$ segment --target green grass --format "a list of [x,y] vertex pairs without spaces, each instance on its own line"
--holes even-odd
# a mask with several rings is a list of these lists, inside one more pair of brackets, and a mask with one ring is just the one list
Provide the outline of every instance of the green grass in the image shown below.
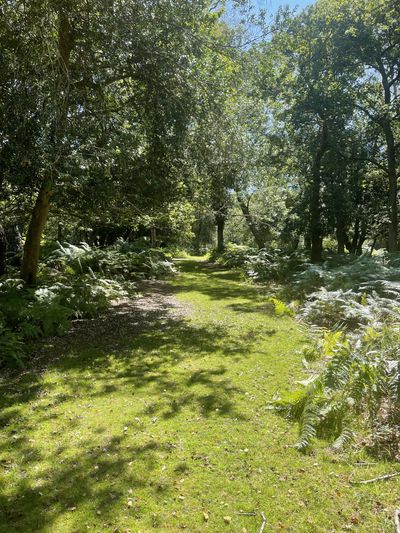
[[142,334],[118,340],[118,349],[103,348],[101,336],[94,342],[83,342],[79,353],[67,347],[63,356],[49,363],[45,372],[29,371],[16,379],[1,384],[0,503],[0,533],[112,531],[125,532],[173,531],[259,533],[262,511],[267,519],[266,531],[323,532],[349,530],[372,532],[393,531],[393,511],[399,504],[399,479],[362,486],[351,486],[349,480],[368,478],[397,469],[394,464],[380,463],[362,468],[355,465],[360,455],[335,455],[319,444],[311,455],[302,455],[293,448],[298,433],[295,426],[268,409],[268,402],[276,393],[294,389],[303,372],[299,352],[305,336],[292,317],[276,317],[265,299],[236,273],[208,268],[194,259],[182,261],[183,273],[172,284],[177,298],[191,306],[190,316],[161,324],[152,321]]

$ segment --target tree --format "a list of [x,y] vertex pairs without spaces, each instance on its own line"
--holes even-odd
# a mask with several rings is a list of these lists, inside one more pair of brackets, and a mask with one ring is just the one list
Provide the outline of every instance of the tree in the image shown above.
[[328,159],[336,151],[334,146],[351,119],[353,111],[353,103],[342,80],[349,82],[356,77],[357,71],[355,66],[346,62],[342,55],[335,53],[340,43],[341,21],[333,18],[328,21],[325,3],[321,2],[294,16],[286,12],[282,12],[276,23],[272,41],[264,46],[260,59],[260,80],[261,88],[273,112],[275,120],[282,123],[286,142],[291,144],[293,168],[292,172],[301,176],[306,220],[306,242],[309,241],[311,261],[316,263],[322,260],[324,229],[324,208],[322,200],[323,182]]
[[388,250],[392,252],[397,251],[399,246],[398,227],[398,155],[399,143],[396,138],[398,134],[397,124],[400,117],[400,105],[398,96],[400,84],[400,35],[398,31],[400,12],[398,4],[391,0],[366,0],[356,3],[346,1],[339,3],[338,12],[345,12],[347,26],[345,32],[347,39],[345,44],[347,57],[363,69],[361,74],[353,89],[357,99],[357,107],[379,128],[385,150],[385,157],[376,159],[375,164],[385,172],[388,180],[388,201],[387,205],[389,217],[388,232]]
[[[8,74],[8,94],[2,110],[6,116],[5,106],[25,92],[24,104],[20,109],[15,105],[18,118],[30,117],[30,128],[16,142],[10,129],[3,130],[3,160],[11,180],[15,180],[14,173],[21,176],[21,168],[28,170],[24,185],[37,192],[25,241],[23,262],[21,274],[27,283],[35,283],[41,238],[52,205],[61,205],[70,189],[82,193],[86,185],[96,191],[96,199],[109,203],[100,189],[106,184],[104,190],[117,196],[143,199],[147,196],[150,205],[152,192],[157,190],[157,196],[170,200],[176,193],[183,161],[182,147],[193,112],[197,92],[196,68],[208,47],[210,32],[218,20],[218,14],[211,11],[209,1],[185,3],[156,0],[146,3],[129,0],[117,3],[101,0],[88,4],[80,0],[64,2],[44,0],[27,5],[20,0],[1,7],[8,24],[0,37],[10,50],[4,69]],[[24,143],[33,149],[27,161],[22,165]],[[6,157],[7,153],[17,154],[19,161],[15,163]]]

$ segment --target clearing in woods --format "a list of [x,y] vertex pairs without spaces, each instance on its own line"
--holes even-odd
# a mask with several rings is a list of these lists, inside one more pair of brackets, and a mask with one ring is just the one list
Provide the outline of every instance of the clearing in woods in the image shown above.
[[397,470],[386,462],[359,466],[360,455],[340,455],[329,452],[320,442],[309,456],[301,454],[292,447],[296,440],[296,427],[269,409],[268,402],[276,394],[296,387],[295,382],[303,377],[300,351],[305,335],[293,318],[275,316],[264,296],[235,273],[213,268],[193,258],[181,261],[181,273],[172,283],[148,283],[140,300],[119,303],[102,319],[77,322],[67,336],[49,341],[31,368],[16,378],[4,378],[1,384],[0,531],[4,533],[111,531],[138,533],[157,531],[259,533],[265,515],[265,531],[324,532],[347,530],[374,532],[393,530],[393,512],[399,504],[399,478],[358,487],[349,482],[370,478]]

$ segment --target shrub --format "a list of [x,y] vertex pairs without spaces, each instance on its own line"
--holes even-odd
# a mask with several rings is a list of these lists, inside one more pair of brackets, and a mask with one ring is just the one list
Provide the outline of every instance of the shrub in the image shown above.
[[245,264],[245,271],[250,278],[257,282],[277,281],[282,282],[287,280],[304,265],[304,256],[298,252],[288,254],[279,250],[268,251],[266,250],[260,250],[255,254],[249,255]]
[[337,331],[334,337],[327,335],[325,342],[318,341],[313,350],[321,355],[318,364],[322,368],[318,373],[312,372],[309,379],[302,382],[303,388],[275,402],[275,408],[300,422],[300,435],[296,448],[303,450],[309,447],[315,437],[331,438],[333,448],[337,449],[352,440],[361,424],[365,424],[370,431],[369,444],[371,448],[384,446],[387,454],[395,449],[399,454],[399,446],[390,440],[396,436],[396,425],[400,418],[400,383],[399,379],[400,363],[400,330],[396,328],[383,328],[379,332],[369,327],[361,337],[349,337]]
[[340,327],[351,330],[355,330],[367,326],[378,328],[388,323],[400,321],[400,307],[397,302],[389,298],[381,297],[376,293],[369,295],[351,290],[343,290],[329,291],[324,288],[320,288],[317,292],[311,294],[304,303],[299,314],[300,317],[310,324],[328,328]]
[[47,257],[46,262],[48,266],[65,273],[78,275],[83,274],[97,273],[106,278],[127,279],[136,279],[156,277],[165,277],[175,274],[176,270],[173,264],[161,250],[151,248],[139,251],[134,251],[130,244],[119,240],[116,245],[106,248],[92,247],[85,243],[78,245],[66,244],[62,245]]
[[256,250],[247,246],[243,245],[239,245],[232,243],[228,243],[225,248],[224,252],[219,252],[216,250],[214,250],[210,253],[209,258],[210,262],[214,262],[218,264],[226,266],[228,268],[243,268],[248,259],[249,255],[256,253]]
[[109,305],[111,299],[126,296],[127,292],[122,285],[113,280],[98,279],[92,275],[85,275],[75,278],[63,278],[57,282],[45,283],[36,289],[26,289],[22,281],[15,279],[10,279],[0,282],[0,365],[17,363],[21,365],[28,353],[26,341],[52,335],[58,335],[64,333],[67,328],[71,318],[84,317],[94,317],[105,311]]

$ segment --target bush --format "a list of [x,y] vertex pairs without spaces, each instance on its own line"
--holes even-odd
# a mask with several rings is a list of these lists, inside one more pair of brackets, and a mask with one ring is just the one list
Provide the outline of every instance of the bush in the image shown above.
[[66,244],[62,245],[48,256],[45,262],[47,266],[68,274],[74,275],[97,273],[106,278],[124,279],[133,280],[155,277],[167,277],[175,274],[176,270],[172,262],[168,260],[164,252],[158,249],[148,249],[134,252],[134,245],[121,240],[114,245],[107,248],[92,247],[85,243],[78,245]]
[[228,243],[225,248],[224,252],[219,252],[216,250],[212,251],[209,256],[209,261],[214,262],[218,264],[226,266],[228,268],[243,268],[248,259],[249,255],[256,253],[255,249],[243,245],[239,245],[232,243]]
[[376,293],[369,295],[351,290],[343,290],[329,291],[324,288],[308,296],[301,309],[299,316],[311,325],[315,325],[327,328],[334,328],[339,327],[348,330],[356,330],[368,326],[378,328],[391,323],[395,323],[400,321],[400,307],[397,302],[389,298],[381,297]]
[[249,255],[245,264],[245,271],[250,278],[257,282],[277,281],[282,282],[286,281],[304,265],[305,259],[301,253],[297,252],[288,254],[279,250],[268,251],[266,250],[260,250],[255,254]]
[[333,339],[328,335],[325,342],[318,342],[314,349],[323,360],[318,362],[322,368],[319,373],[313,372],[308,380],[303,382],[303,389],[275,402],[275,408],[300,422],[300,436],[296,446],[302,450],[308,448],[315,437],[331,438],[333,449],[337,449],[353,439],[358,428],[365,424],[370,432],[368,441],[370,447],[378,449],[383,446],[387,454],[399,455],[399,442],[390,440],[397,438],[397,424],[400,418],[400,383],[399,379],[400,361],[400,330],[396,328],[385,328],[379,331],[369,328],[361,337],[355,338],[347,337],[338,331]]
[[27,289],[21,280],[11,279],[0,281],[0,365],[15,363],[21,364],[27,355],[26,341],[46,336],[62,334],[68,326],[70,319],[88,317],[93,318],[104,312],[109,306],[111,301],[131,294],[135,287],[131,280],[156,277],[166,277],[175,273],[174,265],[160,249],[133,250],[135,246],[120,240],[113,246],[103,249],[83,243],[78,246],[69,244],[53,249],[41,266],[40,285],[35,289]]
[[297,264],[282,266],[277,258],[259,254],[256,259],[252,259],[253,277],[258,280],[274,279],[285,280],[286,287],[282,293],[295,295],[301,302],[298,313],[299,318],[308,324],[316,334],[313,343],[305,348],[303,355],[307,365],[312,362],[310,377],[302,383],[303,388],[277,401],[275,406],[278,410],[299,421],[300,434],[297,446],[301,451],[310,446],[315,437],[331,438],[333,449],[337,449],[353,439],[357,430],[368,430],[369,436],[362,441],[372,451],[391,458],[400,458],[400,450],[398,425],[400,421],[400,296],[400,258],[398,254],[369,257],[332,256],[323,265]]
[[21,365],[28,353],[26,341],[52,335],[58,335],[65,332],[71,318],[86,317],[95,317],[107,309],[112,298],[119,298],[127,295],[125,288],[120,284],[112,280],[98,279],[94,276],[84,275],[76,278],[61,278],[56,282],[44,282],[38,289],[27,289],[21,280],[9,279],[0,283],[0,365],[17,363]]

